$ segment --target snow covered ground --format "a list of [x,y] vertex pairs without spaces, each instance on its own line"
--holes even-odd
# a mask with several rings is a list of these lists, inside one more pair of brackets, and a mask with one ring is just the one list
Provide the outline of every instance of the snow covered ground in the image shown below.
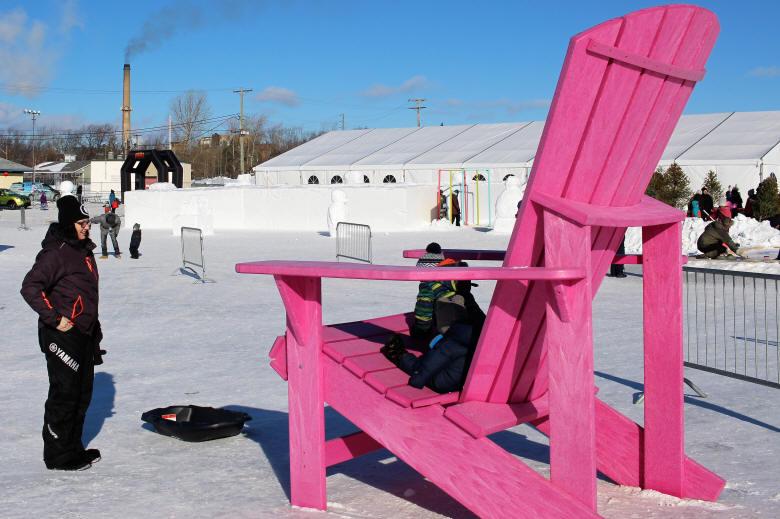
[[[104,459],[88,471],[76,473],[50,472],[42,464],[40,431],[47,384],[45,365],[37,344],[35,316],[17,293],[38,249],[48,217],[56,218],[56,212],[27,211],[31,231],[17,230],[19,212],[0,211],[0,309],[4,339],[0,348],[2,415],[0,426],[0,517],[185,517],[189,518],[312,517],[416,518],[472,516],[468,511],[385,450],[328,469],[328,513],[291,509],[288,501],[287,386],[268,366],[267,353],[275,336],[284,330],[284,311],[272,278],[234,274],[235,262],[274,258],[334,260],[335,241],[318,233],[220,232],[205,239],[207,269],[214,283],[197,285],[190,276],[174,275],[180,263],[180,242],[167,231],[144,231],[140,260],[110,258],[101,262],[101,315],[108,354],[96,375],[95,392],[85,431],[89,444],[102,450]],[[607,517],[694,518],[777,517],[780,506],[780,415],[778,390],[688,369],[686,374],[710,395],[702,400],[686,389],[686,442],[688,454],[729,481],[718,503],[687,501],[599,480],[599,512]],[[605,279],[595,302],[595,362],[599,396],[637,421],[642,421],[642,407],[631,404],[642,383],[641,277],[631,268],[626,279]],[[213,442],[190,444],[156,434],[141,422],[141,412],[160,406],[189,404],[235,408],[254,416],[242,435]],[[411,310],[416,290],[415,283],[324,281],[324,322],[338,322]],[[509,238],[469,229],[437,230],[416,233],[374,234],[374,256],[377,263],[410,264],[400,256],[400,250],[437,240],[445,247],[502,248]],[[494,440],[547,476],[549,453],[545,437],[530,427],[522,426],[493,435]],[[328,408],[327,436],[342,435],[355,429],[346,420]],[[483,307],[487,309],[492,283],[482,282],[475,291]],[[120,232],[120,246],[126,248],[131,233]]]

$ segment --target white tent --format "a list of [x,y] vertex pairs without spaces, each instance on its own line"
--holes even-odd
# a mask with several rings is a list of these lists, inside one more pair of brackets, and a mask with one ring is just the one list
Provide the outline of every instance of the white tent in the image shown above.
[[[255,167],[258,185],[301,184],[316,178],[320,184],[335,181],[361,183],[399,182],[437,184],[439,170],[464,169],[470,179],[476,177],[476,171],[485,172],[491,183],[500,182],[509,174],[525,178],[531,167],[544,125],[543,121],[529,122],[342,131],[330,132]],[[683,167],[694,189],[700,186],[709,170],[715,171],[722,185],[739,185],[745,191],[773,172],[780,173],[780,111],[761,112],[732,112],[682,116],[659,165],[665,167],[674,162]]]

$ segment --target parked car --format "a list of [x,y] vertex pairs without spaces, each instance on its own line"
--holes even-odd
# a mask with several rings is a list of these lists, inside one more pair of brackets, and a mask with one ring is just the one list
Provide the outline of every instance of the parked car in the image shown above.
[[[34,185],[30,182],[16,182],[11,185],[12,191],[34,198],[35,200],[39,199],[41,191],[46,192],[46,196],[49,201],[56,201],[60,196],[60,192],[51,185],[36,182]],[[35,195],[32,194],[34,191]]]
[[0,189],[0,205],[9,209],[14,209],[20,207],[30,207],[31,203],[30,197],[7,189]]

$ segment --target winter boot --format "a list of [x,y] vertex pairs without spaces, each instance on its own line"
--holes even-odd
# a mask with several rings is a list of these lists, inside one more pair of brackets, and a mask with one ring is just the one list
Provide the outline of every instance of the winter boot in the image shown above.
[[90,449],[86,449],[84,452],[84,456],[87,461],[92,464],[97,462],[101,460],[101,452],[97,449],[94,448]]
[[72,453],[74,454],[52,461],[44,461],[47,469],[52,470],[75,471],[85,470],[91,468],[91,463],[86,455],[82,453]]

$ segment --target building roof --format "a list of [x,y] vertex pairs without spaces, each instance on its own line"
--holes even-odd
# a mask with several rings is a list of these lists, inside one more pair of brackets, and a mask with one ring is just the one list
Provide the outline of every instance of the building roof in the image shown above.
[[[255,167],[255,171],[276,170],[438,169],[457,168],[527,167],[532,163],[543,131],[544,121],[428,127],[338,131],[329,132]],[[714,164],[731,161],[758,161],[778,154],[780,147],[780,111],[760,112],[731,112],[682,116],[662,156],[662,162],[708,161]]]
[[23,172],[32,171],[32,168],[0,157],[0,171],[15,172]]

